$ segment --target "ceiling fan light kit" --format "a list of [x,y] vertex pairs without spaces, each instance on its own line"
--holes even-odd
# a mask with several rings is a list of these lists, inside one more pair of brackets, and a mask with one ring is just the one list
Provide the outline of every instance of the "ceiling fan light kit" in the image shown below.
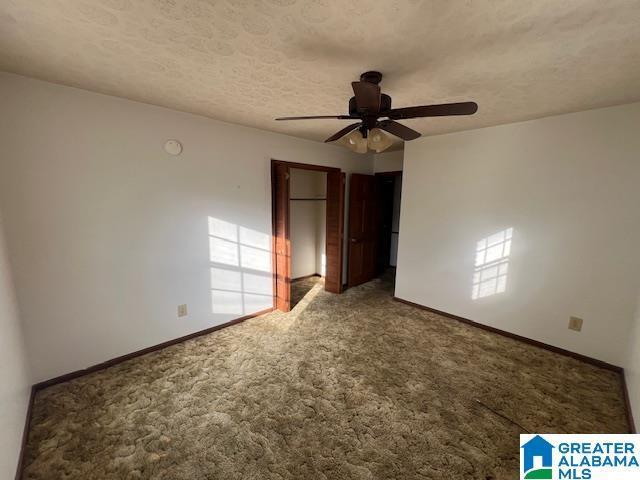
[[326,119],[357,120],[328,138],[324,142],[331,142],[345,138],[343,144],[353,151],[359,153],[365,153],[370,149],[379,153],[387,149],[394,143],[388,132],[406,142],[421,137],[420,133],[395,121],[399,119],[421,118],[428,117],[459,115],[473,115],[478,109],[476,102],[467,102],[407,107],[395,109],[391,108],[392,101],[390,96],[382,93],[379,84],[382,79],[382,73],[374,71],[370,71],[362,74],[359,81],[351,83],[354,94],[349,101],[349,115],[286,117],[275,118],[279,121],[289,120]]
[[369,149],[373,150],[377,153],[380,153],[388,148],[393,144],[393,140],[390,136],[385,134],[382,130],[376,127],[371,130],[368,135],[367,140],[368,145]]
[[357,153],[366,153],[368,148],[368,144],[367,139],[364,138],[360,130],[356,129],[351,132],[345,136],[346,146],[353,151]]

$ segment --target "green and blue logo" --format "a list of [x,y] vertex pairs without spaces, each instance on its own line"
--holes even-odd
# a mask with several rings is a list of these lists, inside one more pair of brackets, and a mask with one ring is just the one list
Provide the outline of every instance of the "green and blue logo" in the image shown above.
[[553,480],[553,450],[555,447],[549,442],[539,435],[536,435],[521,446],[522,452],[521,456],[522,472],[522,479],[540,479]]
[[520,480],[538,479],[555,480],[638,480],[640,476],[640,435],[630,434],[543,434],[520,435]]

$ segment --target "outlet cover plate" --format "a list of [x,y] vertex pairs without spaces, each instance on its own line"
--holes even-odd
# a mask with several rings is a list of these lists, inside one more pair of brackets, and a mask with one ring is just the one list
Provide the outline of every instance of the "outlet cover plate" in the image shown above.
[[580,332],[582,328],[583,324],[583,319],[578,317],[572,316],[571,316],[569,320],[569,324],[568,328],[575,331]]
[[182,305],[178,305],[177,309],[178,317],[183,317],[187,315],[187,305],[185,304],[180,304]]

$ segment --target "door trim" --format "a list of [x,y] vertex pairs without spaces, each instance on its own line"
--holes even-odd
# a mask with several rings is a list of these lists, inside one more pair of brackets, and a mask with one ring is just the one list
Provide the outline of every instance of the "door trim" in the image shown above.
[[[271,175],[272,187],[272,248],[273,304],[275,308],[285,312],[290,311],[291,303],[291,271],[290,248],[290,234],[289,223],[290,215],[289,206],[290,192],[289,186],[290,170],[288,166],[280,163],[272,163]],[[279,185],[282,190],[278,190]]]
[[400,171],[395,171],[381,172],[377,172],[373,175],[378,176],[402,176],[403,172],[401,169]]
[[330,167],[304,163],[294,162],[272,159],[271,161],[272,165],[277,164],[281,164],[285,165],[290,168],[318,171],[329,172],[341,172],[341,169],[336,167]]
[[[342,270],[344,250],[343,244],[344,236],[344,210],[345,206],[344,191],[344,181],[345,175],[340,168],[295,162],[286,161],[275,159],[271,159],[271,190],[272,212],[272,252],[273,300],[274,308],[277,308],[278,289],[277,274],[276,228],[276,206],[275,197],[276,193],[275,172],[277,165],[286,166],[288,171],[292,168],[315,171],[327,172],[327,185],[329,182],[329,174],[339,174],[341,181],[341,187],[337,198],[340,210],[339,215],[337,236],[338,234],[339,244],[337,250],[337,265],[339,266],[337,287],[328,289],[325,282],[325,290],[335,293],[340,293],[343,291],[342,284]],[[325,249],[327,257],[326,265],[329,265],[329,250],[328,246],[329,234],[329,222],[327,217],[327,234],[325,240]],[[291,270],[291,259],[289,256],[289,273]],[[289,223],[290,213],[286,213],[288,217],[286,221]],[[329,196],[327,191],[327,206],[329,203]],[[328,209],[325,215],[328,215]]]

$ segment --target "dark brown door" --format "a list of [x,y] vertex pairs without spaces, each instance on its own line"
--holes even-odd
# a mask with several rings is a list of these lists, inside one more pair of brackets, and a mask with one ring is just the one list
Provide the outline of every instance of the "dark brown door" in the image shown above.
[[352,174],[350,180],[349,211],[349,249],[348,272],[348,285],[351,287],[371,280],[376,275],[376,242],[377,238],[376,225],[375,196],[376,188],[375,177],[371,175]]
[[275,307],[284,312],[290,311],[290,296],[291,280],[289,218],[289,167],[285,164],[273,164],[272,173],[273,217],[274,237],[273,241],[274,259],[274,283]]
[[345,174],[338,171],[327,172],[326,228],[326,254],[325,277],[325,290],[334,293],[342,293],[342,266],[343,250],[344,202]]

